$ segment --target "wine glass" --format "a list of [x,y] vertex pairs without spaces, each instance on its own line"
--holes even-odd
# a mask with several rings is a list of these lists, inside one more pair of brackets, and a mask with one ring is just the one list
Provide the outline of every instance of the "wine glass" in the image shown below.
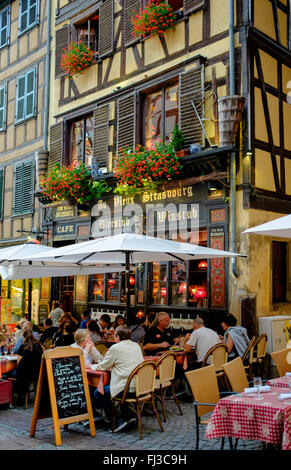
[[261,377],[253,377],[253,381],[254,387],[256,387],[258,391],[258,397],[260,397],[260,388],[262,385],[262,381]]

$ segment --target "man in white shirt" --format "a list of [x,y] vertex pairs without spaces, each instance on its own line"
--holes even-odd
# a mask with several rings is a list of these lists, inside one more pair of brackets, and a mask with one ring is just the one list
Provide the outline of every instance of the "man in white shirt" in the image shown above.
[[[129,376],[136,366],[142,363],[144,359],[139,345],[131,340],[131,329],[125,326],[120,326],[116,328],[114,335],[116,343],[110,347],[103,359],[100,363],[94,366],[94,370],[101,370],[105,371],[111,369],[111,374],[110,385],[104,386],[104,396],[96,389],[94,393],[94,398],[96,401],[96,406],[99,408],[103,408],[107,418],[108,418],[112,424],[112,408],[111,397],[122,396],[125,387]],[[119,417],[115,431],[118,432],[128,424],[126,420],[122,417]],[[134,390],[130,390],[130,392],[134,392]]]
[[221,341],[217,333],[213,330],[204,326],[204,322],[202,318],[196,317],[193,321],[193,333],[185,335],[185,341],[186,343],[184,347],[184,352],[190,352],[194,349],[196,353],[197,357],[197,363],[192,363],[193,367],[189,366],[192,368],[199,368],[202,364],[205,356],[209,349],[221,342]]

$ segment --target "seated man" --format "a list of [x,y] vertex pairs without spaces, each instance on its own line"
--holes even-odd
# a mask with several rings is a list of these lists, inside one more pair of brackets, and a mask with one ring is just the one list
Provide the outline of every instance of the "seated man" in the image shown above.
[[38,340],[43,344],[44,344],[46,340],[53,337],[54,333],[56,333],[56,332],[58,328],[53,326],[53,322],[52,322],[51,318],[46,318],[44,322],[44,327],[45,331],[40,335],[40,339]]
[[157,316],[157,326],[154,326],[149,329],[145,336],[144,344],[143,348],[145,352],[151,355],[156,355],[157,353],[164,352],[171,346],[179,342],[179,338],[173,338],[173,336],[169,329],[170,322],[170,318],[168,312],[159,312]]
[[90,319],[91,319],[91,315],[89,311],[87,310],[83,312],[82,311],[81,316],[82,320],[80,324],[80,328],[83,329],[87,328],[87,324]]
[[186,343],[184,347],[184,352],[190,352],[194,349],[196,353],[197,357],[197,362],[192,363],[188,369],[193,369],[201,367],[205,356],[209,349],[221,342],[221,341],[217,333],[213,330],[204,326],[204,322],[202,318],[196,317],[193,321],[193,331],[190,336],[189,332],[185,337],[185,341]]
[[108,333],[110,328],[110,315],[106,314],[102,314],[98,322],[97,322],[101,333]]
[[[143,362],[143,357],[140,346],[131,340],[131,329],[125,326],[118,326],[114,333],[116,344],[112,345],[101,362],[94,367],[94,370],[101,370],[105,371],[111,369],[111,374],[110,385],[104,386],[104,395],[102,394],[96,389],[94,393],[97,408],[103,408],[107,418],[112,424],[112,410],[111,397],[122,397],[128,378],[134,368]],[[115,432],[117,432],[124,428],[128,424],[125,418],[120,417],[117,421]],[[134,392],[134,390],[129,391]]]

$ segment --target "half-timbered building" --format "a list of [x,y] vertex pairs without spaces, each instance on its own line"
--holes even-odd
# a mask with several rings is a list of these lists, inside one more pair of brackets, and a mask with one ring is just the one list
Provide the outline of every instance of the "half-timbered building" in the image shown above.
[[[1,0],[0,5],[0,248],[23,243],[29,239],[37,237],[41,224],[40,202],[34,196],[37,180],[35,170],[37,157],[47,151],[48,135],[48,98],[49,84],[47,71],[50,43],[47,36],[47,24],[49,0]],[[38,320],[37,315],[40,297],[40,279],[34,280],[29,284],[29,280],[16,280],[6,281],[1,278],[1,323],[16,322],[22,313],[31,313],[32,302],[35,307],[34,321]]]
[[[73,0],[53,0],[50,120],[49,169],[57,163],[68,164],[79,159],[92,169],[92,174],[114,186],[112,175],[114,160],[121,147],[148,146],[159,136],[166,142],[170,139],[175,124],[179,125],[192,152],[182,159],[183,169],[181,178],[164,184],[156,193],[135,195],[134,202],[142,206],[144,215],[148,203],[162,200],[166,204],[199,204],[199,232],[190,233],[190,241],[217,248],[234,250],[247,254],[248,258],[232,262],[217,260],[202,264],[198,260],[187,263],[154,263],[131,267],[131,322],[138,311],[146,312],[164,310],[169,312],[178,325],[183,326],[183,320],[202,312],[212,325],[217,325],[225,311],[232,311],[244,324],[251,318],[289,309],[289,245],[276,240],[262,240],[255,236],[240,235],[243,229],[289,212],[291,189],[289,181],[291,143],[289,130],[291,77],[290,62],[290,0],[167,0],[176,12],[175,29],[162,35],[133,39],[131,17],[144,5],[141,0]],[[55,246],[85,240],[117,225],[126,228],[127,220],[105,220],[101,228],[98,219],[104,203],[112,208],[127,204],[126,197],[117,196],[112,191],[96,202],[91,209],[62,205],[55,207],[43,205],[44,217],[43,229],[49,231],[51,244]],[[63,278],[52,284],[52,297],[61,297],[67,310],[79,312],[88,304],[93,311],[123,312],[125,306],[124,275],[111,273],[89,277]],[[230,94],[245,97],[243,116],[235,142],[228,146],[222,145],[219,127],[218,100]],[[68,80],[60,65],[64,49],[73,41],[83,41],[93,49],[96,61],[81,75]],[[189,228],[195,217],[191,212],[186,214]],[[203,289],[203,295],[197,295],[197,288]],[[248,328],[255,328],[255,320]]]

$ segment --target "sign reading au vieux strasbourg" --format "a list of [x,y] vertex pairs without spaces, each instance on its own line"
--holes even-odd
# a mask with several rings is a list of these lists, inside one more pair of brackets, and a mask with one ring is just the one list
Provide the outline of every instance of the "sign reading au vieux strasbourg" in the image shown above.
[[198,185],[187,185],[185,181],[176,181],[165,184],[155,191],[144,191],[133,196],[105,196],[93,206],[91,213],[93,219],[91,235],[96,237],[102,235],[113,229],[122,229],[127,232],[134,225],[136,233],[143,233],[143,229],[145,224],[145,215],[148,219],[152,216],[156,226],[164,223],[169,230],[173,226],[183,222],[186,228],[194,225],[198,226],[199,220],[199,214],[198,201],[204,200],[204,195]]

